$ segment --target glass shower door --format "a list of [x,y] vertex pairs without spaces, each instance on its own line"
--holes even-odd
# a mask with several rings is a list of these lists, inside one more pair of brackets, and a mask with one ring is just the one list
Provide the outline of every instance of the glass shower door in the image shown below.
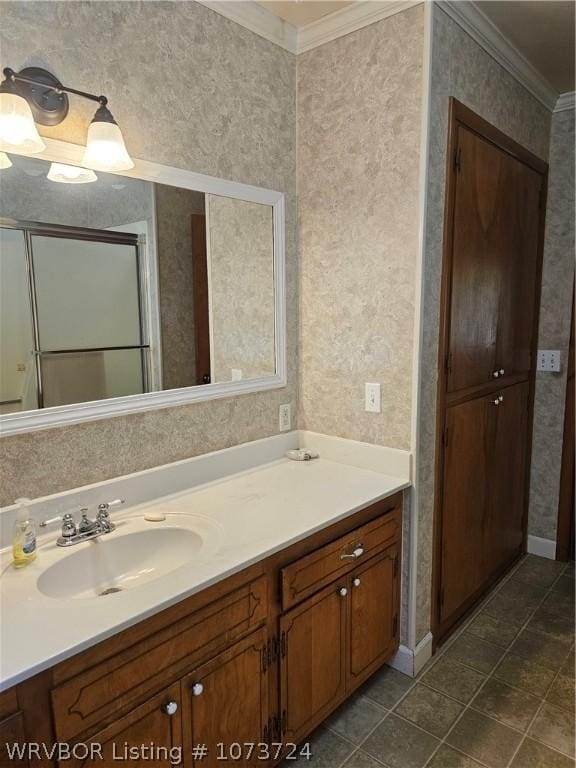
[[147,391],[145,355],[147,346],[143,337],[140,298],[138,251],[136,243],[103,242],[98,240],[31,233],[30,240],[37,315],[39,355],[41,372],[41,406],[46,407],[97,400],[140,393]]

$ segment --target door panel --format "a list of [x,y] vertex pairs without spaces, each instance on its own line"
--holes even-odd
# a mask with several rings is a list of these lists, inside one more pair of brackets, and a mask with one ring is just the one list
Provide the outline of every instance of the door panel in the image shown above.
[[284,726],[283,740],[296,743],[326,717],[345,696],[345,636],[347,600],[339,591],[348,582],[343,580],[307,600],[280,618],[280,629],[284,649],[281,659],[281,707]]
[[490,458],[490,477],[488,502],[484,532],[484,572],[487,580],[520,553],[523,542],[523,518],[525,503],[526,449],[529,384],[525,382],[502,390],[494,400],[498,399],[499,405],[493,407],[492,418],[496,425],[494,431],[494,440]]
[[440,613],[441,621],[455,612],[484,581],[482,550],[483,533],[490,481],[490,455],[495,432],[493,397],[484,397],[447,408],[446,414],[442,528],[442,560],[441,583],[443,595]]
[[[231,744],[257,744],[266,740],[265,728],[268,718],[268,678],[263,662],[267,638],[266,628],[262,628],[185,677],[182,682],[185,765],[206,768],[216,768],[224,763],[219,759],[218,744],[222,743],[229,748]],[[192,748],[197,745],[207,745],[207,755],[197,760],[192,760]],[[253,759],[240,761],[241,765],[263,765],[254,752]]]
[[349,619],[350,639],[347,657],[347,665],[348,691],[361,683],[389,656],[397,641],[398,622],[397,613],[397,579],[399,556],[398,547],[395,545],[353,572],[350,578],[350,615]]
[[451,294],[447,391],[451,392],[486,383],[500,377],[500,370],[511,375],[528,371],[531,364],[531,348],[538,253],[538,231],[541,176],[487,140],[461,126],[458,130],[459,168],[456,178],[452,251]]
[[76,752],[78,759],[66,759],[59,762],[59,768],[111,768],[123,764],[128,764],[137,768],[167,768],[172,762],[177,765],[182,754],[181,741],[181,722],[180,685],[176,683],[153,697],[86,741],[87,748],[96,750],[84,758],[80,751]]

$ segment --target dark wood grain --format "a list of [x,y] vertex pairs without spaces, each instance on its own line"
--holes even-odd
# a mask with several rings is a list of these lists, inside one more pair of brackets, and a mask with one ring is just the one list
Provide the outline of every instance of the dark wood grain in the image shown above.
[[197,385],[210,383],[211,366],[210,347],[208,274],[206,235],[206,217],[202,214],[191,214],[192,249],[193,307],[194,319],[195,361],[196,381]]
[[563,443],[559,500],[556,559],[565,561],[574,558],[575,542],[575,420],[575,385],[574,319],[574,299],[573,297],[570,341],[568,358]]
[[[547,177],[547,165],[455,99],[451,99],[448,140],[438,368],[432,621],[435,644],[444,639],[486,589],[514,562],[526,546],[529,474],[534,393],[534,384]],[[497,420],[487,406],[503,389],[511,390]]]

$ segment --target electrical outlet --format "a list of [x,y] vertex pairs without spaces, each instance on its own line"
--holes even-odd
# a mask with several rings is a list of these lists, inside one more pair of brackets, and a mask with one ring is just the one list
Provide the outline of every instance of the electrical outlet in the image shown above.
[[378,383],[365,383],[365,411],[368,412],[381,413],[381,385]]
[[537,370],[547,372],[561,372],[561,355],[560,350],[538,350],[537,365]]
[[291,431],[291,404],[284,404],[279,406],[279,430],[282,432]]
[[231,371],[231,381],[238,381],[242,380],[242,369],[232,368]]

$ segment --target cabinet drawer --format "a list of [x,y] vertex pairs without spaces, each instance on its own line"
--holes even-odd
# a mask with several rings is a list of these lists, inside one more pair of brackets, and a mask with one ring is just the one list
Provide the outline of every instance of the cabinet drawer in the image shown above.
[[190,614],[171,625],[75,676],[51,691],[55,730],[58,741],[66,741],[104,722],[113,715],[132,706],[146,695],[165,687],[170,677],[176,678],[194,665],[215,655],[251,629],[257,627],[267,618],[267,583],[265,575],[257,579]]
[[401,510],[398,496],[389,499],[389,507],[384,506],[383,514],[375,519],[283,568],[281,572],[282,605],[284,611],[337,579],[399,539],[401,535]]

